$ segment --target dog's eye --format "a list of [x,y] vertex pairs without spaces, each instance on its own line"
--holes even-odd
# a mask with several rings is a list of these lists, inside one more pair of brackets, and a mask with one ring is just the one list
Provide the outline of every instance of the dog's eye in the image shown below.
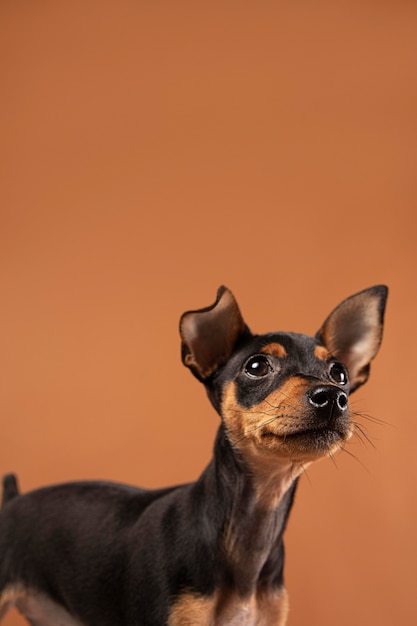
[[267,358],[261,355],[259,355],[250,357],[245,366],[245,373],[252,377],[262,377],[267,375],[270,371],[271,367]]
[[330,367],[329,374],[331,379],[336,383],[340,385],[344,385],[347,383],[348,379],[347,371],[343,365],[339,363],[333,363]]

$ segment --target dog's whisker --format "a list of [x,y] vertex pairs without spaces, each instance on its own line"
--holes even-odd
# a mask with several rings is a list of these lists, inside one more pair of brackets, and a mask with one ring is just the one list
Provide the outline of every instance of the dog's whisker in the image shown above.
[[356,461],[357,461],[362,468],[369,474],[370,473],[369,470],[359,458],[353,453],[343,446],[341,446],[340,449],[340,451],[345,453],[351,457]]
[[376,447],[372,439],[366,432],[364,428],[359,424],[355,422],[353,422],[357,436],[360,438],[359,435],[361,435],[366,441],[368,443],[374,448]]
[[355,410],[354,415],[380,426],[387,426],[395,429],[395,425],[385,420],[380,419],[366,413],[356,411]]

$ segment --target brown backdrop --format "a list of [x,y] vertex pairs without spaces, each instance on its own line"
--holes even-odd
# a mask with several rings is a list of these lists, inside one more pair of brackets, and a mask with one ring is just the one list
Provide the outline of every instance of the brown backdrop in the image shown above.
[[[382,2],[148,2],[144,0],[56,1],[3,0],[0,6],[1,86],[1,262],[0,355],[1,417],[0,472],[17,471],[24,490],[52,482],[97,477],[155,486],[194,479],[208,461],[218,420],[199,385],[180,364],[177,324],[181,311],[210,304],[220,283],[232,287],[250,326],[260,332],[276,329],[314,332],[335,304],[351,293],[383,281],[391,288],[384,343],[368,384],[355,396],[355,407],[389,423],[386,427],[364,422],[376,448],[353,441],[347,454],[338,455],[337,468],[326,460],[311,469],[302,482],[288,532],[286,577],[291,599],[290,625],[350,626],[412,624],[416,619],[415,597],[416,435],[416,217],[417,10],[415,3],[398,0]],[[4,621],[9,626],[23,623],[14,613]]]

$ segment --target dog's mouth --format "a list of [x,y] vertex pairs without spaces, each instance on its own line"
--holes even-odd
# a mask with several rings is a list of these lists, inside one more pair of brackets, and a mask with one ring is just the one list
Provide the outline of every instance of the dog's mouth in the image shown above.
[[308,453],[323,454],[341,446],[343,442],[348,440],[352,433],[352,427],[347,423],[331,427],[330,426],[312,427],[304,428],[294,432],[282,433],[277,433],[271,430],[264,431],[261,436],[262,440],[273,443],[275,448],[278,443],[278,449],[293,453]]

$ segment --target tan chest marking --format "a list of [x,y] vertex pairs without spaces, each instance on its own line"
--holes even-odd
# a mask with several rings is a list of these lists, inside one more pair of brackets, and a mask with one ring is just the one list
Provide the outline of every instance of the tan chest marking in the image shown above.
[[172,608],[168,621],[168,626],[285,626],[288,613],[288,599],[285,587],[277,591],[268,593],[264,592],[253,595],[247,598],[242,598],[235,594],[216,592],[213,596],[205,597],[189,593],[185,593],[179,597]]
[[168,626],[211,626],[213,623],[212,619],[214,612],[215,598],[212,596],[206,597],[185,593],[180,596],[171,609],[168,621]]

